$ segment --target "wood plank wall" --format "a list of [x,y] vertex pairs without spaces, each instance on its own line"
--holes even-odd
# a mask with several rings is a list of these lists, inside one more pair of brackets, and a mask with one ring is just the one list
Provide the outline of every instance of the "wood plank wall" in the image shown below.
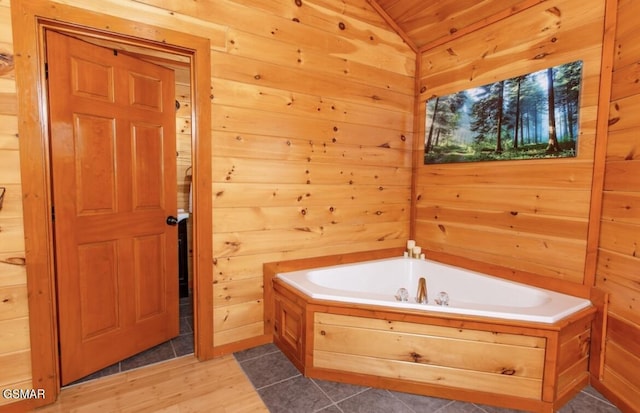
[[[10,5],[8,1],[0,0],[0,187],[7,188],[0,212],[0,367],[0,388],[31,388],[31,361],[25,259],[24,233],[22,226],[22,202],[21,197],[17,108],[15,77],[13,65],[13,55]],[[0,406],[10,403],[13,400],[0,397]]]
[[[425,125],[425,101],[434,96],[440,96],[577,60],[584,61],[579,132],[578,157],[560,160],[510,161],[431,165],[418,164],[416,168],[416,209],[415,238],[433,257],[451,261],[455,255],[457,263],[489,271],[499,275],[584,296],[589,294],[585,272],[588,220],[589,216],[604,16],[604,2],[597,0],[555,0],[540,3],[452,41],[422,50],[419,75],[420,93],[419,125]],[[425,130],[416,131],[416,138],[422,141]]]
[[218,346],[249,339],[263,334],[262,263],[273,261],[401,246],[409,236],[412,134],[415,55],[364,0],[338,2],[325,0],[283,1],[229,0],[210,17],[228,28],[226,47],[213,53],[213,144],[214,344]]
[[640,12],[640,2],[632,0],[620,0],[618,4],[617,25],[614,60],[602,212],[601,231],[596,278],[596,286],[609,294],[606,337],[602,370],[599,377],[602,385],[618,399],[628,406],[628,411],[640,411],[640,313],[638,305],[640,300],[640,253],[637,248],[640,243],[640,185],[638,179],[640,172],[640,155],[637,150],[640,143],[640,119],[637,115],[640,105],[640,45],[637,40],[638,22],[637,16]]

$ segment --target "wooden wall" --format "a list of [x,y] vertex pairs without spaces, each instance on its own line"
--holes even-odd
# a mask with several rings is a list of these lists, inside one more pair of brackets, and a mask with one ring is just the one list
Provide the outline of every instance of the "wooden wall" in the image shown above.
[[341,2],[323,0],[277,1],[236,0],[211,3],[225,5],[209,17],[227,28],[226,48],[215,50],[212,56],[213,88],[213,162],[214,345],[219,346],[255,337],[263,334],[262,267],[264,262],[402,246],[409,235],[413,106],[415,55],[364,0]]
[[[511,161],[426,165],[420,161],[416,168],[416,207],[415,236],[419,244],[428,249],[427,255],[519,280],[585,296],[589,294],[589,279],[585,277],[585,271],[600,70],[604,14],[604,2],[597,0],[554,0],[536,4],[518,13],[453,40],[422,51],[420,58],[418,125],[425,125],[425,103],[430,97],[441,96],[577,60],[583,60],[583,81],[581,94],[578,157],[558,160]],[[424,129],[415,133],[423,146]],[[420,160],[424,151],[420,147]]]
[[[11,15],[8,1],[0,0],[0,187],[7,188],[0,213],[0,367],[0,390],[11,386],[17,388],[29,388],[31,384],[31,357],[29,337],[29,323],[26,279],[24,233],[22,227],[22,206],[21,197],[17,108],[16,91],[11,28]],[[0,396],[0,406],[12,401]]]
[[602,369],[599,373],[600,383],[610,398],[627,407],[627,411],[640,411],[640,320],[639,304],[640,300],[640,252],[638,248],[640,237],[640,155],[637,150],[640,145],[640,118],[636,115],[640,109],[640,45],[637,40],[640,3],[634,0],[619,0],[618,6],[612,86],[601,224],[601,230],[596,278],[596,286],[609,293],[606,336]]

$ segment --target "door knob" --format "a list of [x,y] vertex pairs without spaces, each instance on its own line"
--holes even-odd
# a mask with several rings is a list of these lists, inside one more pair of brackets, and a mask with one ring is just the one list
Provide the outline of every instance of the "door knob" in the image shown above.
[[166,220],[166,224],[172,226],[176,226],[178,222],[178,219],[174,216],[168,216]]

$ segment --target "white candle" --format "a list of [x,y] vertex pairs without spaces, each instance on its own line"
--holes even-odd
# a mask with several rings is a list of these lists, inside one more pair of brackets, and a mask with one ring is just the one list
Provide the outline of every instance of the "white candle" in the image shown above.
[[409,251],[413,250],[416,244],[415,245],[415,240],[408,240],[407,243],[407,248]]

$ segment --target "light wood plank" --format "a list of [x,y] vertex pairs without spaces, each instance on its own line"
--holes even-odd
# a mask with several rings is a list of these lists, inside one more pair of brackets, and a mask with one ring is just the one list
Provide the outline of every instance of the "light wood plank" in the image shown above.
[[228,413],[268,412],[264,404],[232,356],[226,356],[205,362],[198,362],[192,355],[173,360],[69,387],[62,390],[59,399],[55,404],[36,410],[45,413],[113,411],[124,412],[173,412],[202,411]]
[[[314,349],[323,351],[372,357],[372,358],[407,362],[489,373],[502,374],[506,371],[509,376],[525,377],[542,379],[544,349],[492,343],[483,343],[467,339],[456,339],[417,334],[409,334],[392,331],[384,331],[361,328],[356,325],[348,327],[315,324]],[[375,347],[370,345],[376,343]]]
[[525,335],[504,333],[502,332],[477,330],[468,328],[455,328],[435,325],[370,318],[326,313],[314,313],[315,321],[319,326],[328,325],[348,327],[353,326],[374,330],[406,333],[412,335],[420,335],[438,337],[456,340],[468,340],[476,342],[527,347],[534,348],[544,348],[546,342],[544,338]]
[[433,384],[454,386],[458,388],[486,391],[501,394],[506,394],[535,399],[540,397],[542,384],[542,380],[497,374],[477,372],[466,370],[461,370],[444,367],[397,361],[376,359],[370,357],[351,355],[315,350],[313,355],[314,359],[314,367],[340,370],[377,376],[395,378]]

